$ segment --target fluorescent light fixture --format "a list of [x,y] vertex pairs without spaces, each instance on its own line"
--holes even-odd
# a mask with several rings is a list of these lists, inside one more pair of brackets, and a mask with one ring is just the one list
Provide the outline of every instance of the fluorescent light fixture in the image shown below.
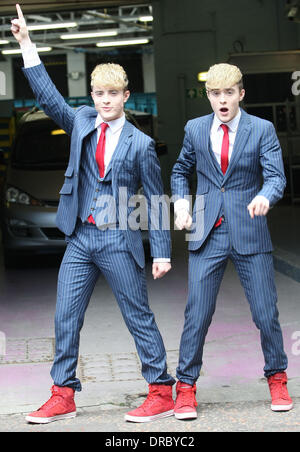
[[145,22],[149,22],[153,21],[153,16],[149,15],[144,15],[146,16],[141,16],[139,17],[139,21]]
[[60,36],[60,38],[65,40],[70,39],[81,39],[97,37],[115,36],[118,34],[117,30],[108,30],[106,31],[94,32],[76,33],[64,34]]
[[28,25],[27,27],[29,31],[40,30],[56,29],[65,28],[72,28],[77,26],[77,23],[75,22],[67,22],[63,23],[62,21],[62,23],[42,24],[32,25]]
[[[5,55],[14,54],[18,54],[22,53],[22,50],[20,49],[5,49],[0,52]],[[47,52],[52,50],[52,47],[41,47],[36,49],[38,50],[36,51],[41,52]]]
[[0,38],[0,45],[7,44],[10,42],[6,40],[1,40]]
[[114,47],[123,46],[134,45],[145,44],[149,43],[149,39],[147,38],[142,38],[140,39],[122,40],[108,41],[104,41],[96,44],[97,47]]
[[198,75],[198,81],[201,82],[205,82],[207,79],[207,71],[205,72],[199,72]]

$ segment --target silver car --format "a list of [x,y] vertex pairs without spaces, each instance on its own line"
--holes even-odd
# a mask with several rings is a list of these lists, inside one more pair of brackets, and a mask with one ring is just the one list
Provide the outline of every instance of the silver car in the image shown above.
[[4,259],[5,266],[9,267],[16,262],[20,254],[58,253],[63,251],[65,247],[64,235],[58,229],[55,224],[56,213],[59,200],[59,191],[64,179],[64,172],[67,165],[69,154],[69,137],[48,117],[41,111],[28,112],[21,118],[6,173],[4,186],[2,191],[1,214],[1,224]]

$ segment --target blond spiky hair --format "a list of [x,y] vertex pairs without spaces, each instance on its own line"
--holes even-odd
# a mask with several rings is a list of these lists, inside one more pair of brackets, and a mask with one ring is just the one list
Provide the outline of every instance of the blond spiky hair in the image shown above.
[[100,64],[95,67],[91,75],[91,87],[93,88],[96,84],[101,86],[108,87],[112,87],[116,89],[120,89],[125,90],[128,88],[128,78],[126,73],[123,67],[117,64],[111,63],[106,63],[104,64]]
[[219,89],[224,89],[229,88],[237,84],[238,84],[240,89],[244,88],[243,87],[242,80],[242,74],[240,70],[237,66],[225,63],[222,63],[211,66],[207,74],[206,85],[206,90]]

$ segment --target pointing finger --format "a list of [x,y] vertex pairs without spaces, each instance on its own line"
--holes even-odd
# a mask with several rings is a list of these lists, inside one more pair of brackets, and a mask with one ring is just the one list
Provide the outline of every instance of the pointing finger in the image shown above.
[[21,8],[19,4],[16,4],[17,14],[18,12],[18,17],[20,20],[24,20],[24,18]]

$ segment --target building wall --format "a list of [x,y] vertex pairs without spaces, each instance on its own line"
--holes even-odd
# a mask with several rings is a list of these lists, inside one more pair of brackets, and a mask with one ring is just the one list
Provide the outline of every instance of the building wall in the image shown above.
[[[210,106],[206,98],[201,96],[201,90],[197,93],[196,89],[202,87],[197,80],[198,72],[208,70],[209,66],[216,63],[227,62],[233,53],[293,50],[299,48],[299,35],[300,24],[290,22],[285,16],[284,4],[283,0],[187,0],[183,2],[179,0],[153,0],[154,20],[154,41],[156,69],[156,88],[158,103],[158,134],[160,138],[168,143],[168,161],[164,163],[163,173],[168,176],[181,147],[184,127],[187,120],[210,112]],[[169,182],[167,177],[164,182]]]
[[[207,70],[211,64],[227,61],[234,62],[234,54],[263,53],[260,57],[252,56],[252,73],[256,71],[261,72],[264,66],[271,70],[280,71],[280,65],[291,71],[300,70],[300,55],[279,54],[275,63],[274,56],[265,56],[264,52],[296,51],[300,44],[300,24],[291,22],[285,17],[285,0],[184,0],[152,0],[154,19],[154,53],[145,53],[142,58],[142,69],[139,73],[144,91],[149,92],[156,90],[158,107],[158,115],[156,127],[156,136],[168,144],[168,155],[163,157],[161,161],[165,184],[168,186],[170,172],[180,150],[184,132],[184,126],[187,120],[210,112],[210,106],[202,91],[203,87],[197,80],[198,72]],[[84,95],[88,93],[89,68],[83,55],[78,56],[69,54],[67,58],[66,75],[76,71],[80,74],[79,78],[68,76],[68,85],[69,95]],[[0,70],[6,74],[6,95],[0,99],[11,99],[15,97],[13,82],[11,58],[7,57],[6,61],[0,62]],[[235,60],[242,64],[243,58]],[[258,61],[261,66],[257,71]],[[133,91],[137,90],[135,85]]]

